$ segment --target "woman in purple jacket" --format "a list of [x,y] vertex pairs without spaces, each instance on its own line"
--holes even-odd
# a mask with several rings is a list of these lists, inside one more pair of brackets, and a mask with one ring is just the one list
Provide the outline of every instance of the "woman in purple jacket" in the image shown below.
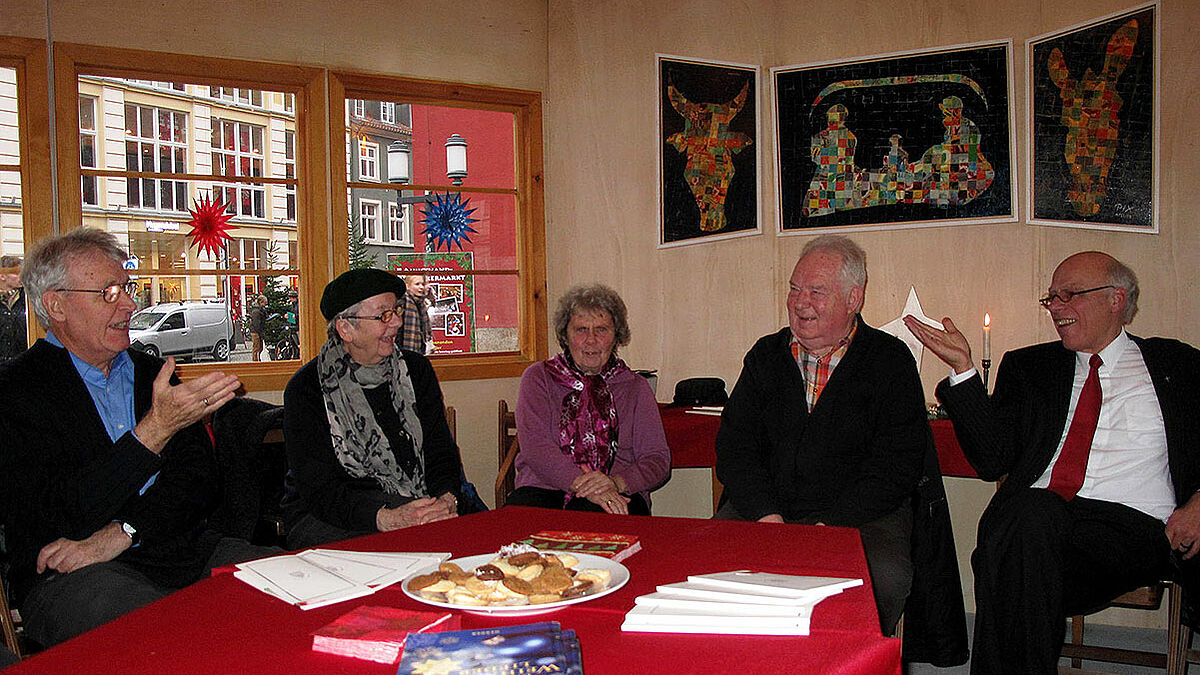
[[630,336],[626,306],[617,293],[603,284],[573,287],[560,300],[553,319],[562,354],[530,366],[522,376],[516,415],[520,451],[516,459],[516,489],[507,497],[508,504],[641,515],[650,515],[649,492],[665,482],[670,473],[670,455],[655,397],[648,383],[617,357],[617,348],[628,344]]

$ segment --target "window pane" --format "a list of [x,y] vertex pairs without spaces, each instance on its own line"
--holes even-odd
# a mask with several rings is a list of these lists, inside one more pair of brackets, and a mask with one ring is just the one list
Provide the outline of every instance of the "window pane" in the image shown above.
[[[287,289],[299,285],[296,272],[276,277],[234,276],[221,270],[266,269],[286,270],[296,263],[297,231],[293,188],[292,218],[282,219],[289,207],[283,195],[290,186],[179,180],[168,178],[104,178],[121,182],[126,203],[109,204],[85,211],[84,224],[112,232],[135,256],[132,261],[140,278],[139,308],[169,301],[212,301],[229,299],[231,319],[241,320],[245,292],[259,293],[269,286],[268,278],[277,279],[286,305]],[[123,79],[85,75],[79,78],[81,111],[85,100],[93,103],[92,125],[104,131],[100,110],[124,111],[124,165],[104,166],[112,160],[103,151],[104,138],[81,127],[81,163],[93,162],[103,169],[167,174],[210,171],[215,176],[284,176],[296,160],[285,158],[285,142],[290,142],[295,154],[295,117],[289,112],[248,109],[243,103],[262,100],[261,93],[234,87],[214,87],[172,83],[151,87]],[[234,216],[225,226],[233,240],[223,240],[216,250],[202,249],[185,236],[192,229],[190,207],[203,196],[209,196]],[[234,360],[250,360],[250,349],[239,326],[231,350]],[[186,129],[192,125],[202,130],[204,143],[196,143]],[[243,105],[233,102],[240,95]]]

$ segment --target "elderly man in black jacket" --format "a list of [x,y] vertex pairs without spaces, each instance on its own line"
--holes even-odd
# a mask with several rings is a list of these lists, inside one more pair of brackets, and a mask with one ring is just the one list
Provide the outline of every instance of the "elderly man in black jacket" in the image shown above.
[[47,647],[150,602],[199,579],[208,567],[266,552],[239,540],[223,539],[206,529],[204,520],[219,498],[219,487],[210,441],[199,420],[231,399],[239,383],[235,376],[215,372],[182,384],[174,377],[174,364],[128,349],[132,286],[122,264],[127,257],[112,235],[98,230],[83,228],[40,242],[29,255],[21,275],[34,311],[48,335],[0,370],[0,397],[6,404],[0,419],[0,497],[12,561],[11,582],[30,638]]
[[792,274],[787,302],[789,326],[758,341],[745,358],[743,370],[725,407],[716,443],[718,476],[728,498],[716,517],[856,527],[861,534],[884,634],[892,634],[905,605],[914,573],[911,560],[912,498],[921,475],[930,439],[921,383],[911,353],[901,341],[865,324],[859,315],[866,287],[866,260],[862,249],[846,237],[824,236],[808,242]]
[[981,518],[973,561],[977,610],[972,673],[1055,673],[1067,615],[1096,609],[1127,590],[1160,580],[1177,566],[1181,579],[1194,591],[1200,532],[1200,429],[1195,412],[1200,408],[1200,351],[1176,340],[1131,337],[1124,328],[1136,314],[1139,286],[1134,271],[1105,253],[1085,252],[1068,257],[1055,269],[1047,296],[1041,299],[1061,339],[1005,353],[990,400],[974,368],[968,341],[947,317],[942,331],[905,317],[912,333],[956,371],[937,387],[968,460],[984,480],[1008,476]]

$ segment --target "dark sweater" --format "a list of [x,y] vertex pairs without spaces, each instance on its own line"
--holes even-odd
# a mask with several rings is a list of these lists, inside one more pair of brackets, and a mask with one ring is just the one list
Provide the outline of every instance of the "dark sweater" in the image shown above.
[[[290,527],[308,513],[329,524],[349,531],[375,531],[376,514],[381,507],[394,507],[409,502],[410,498],[385,493],[377,479],[351,477],[338,460],[333,450],[327,414],[314,359],[297,371],[286,388],[284,399],[284,428],[289,470],[289,479],[283,502],[285,519]],[[441,391],[431,364],[425,356],[402,350],[417,400],[416,411],[422,427],[426,482],[429,494],[436,497],[450,491],[458,497],[461,471],[459,454],[446,422]],[[385,432],[391,425],[391,420],[377,418]]]
[[753,520],[774,512],[791,521],[819,521],[829,525],[860,526],[896,510],[912,495],[921,473],[929,435],[922,389],[912,354],[901,341],[861,322],[854,339],[829,380],[811,414],[807,409],[803,376],[790,351],[790,328],[761,338],[745,357],[743,370],[724,409],[716,443],[717,473],[731,502],[742,517]]

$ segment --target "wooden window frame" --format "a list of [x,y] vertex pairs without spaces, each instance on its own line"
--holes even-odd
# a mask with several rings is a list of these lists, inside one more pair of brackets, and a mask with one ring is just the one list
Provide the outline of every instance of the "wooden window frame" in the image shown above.
[[[518,348],[515,352],[471,354],[432,355],[431,360],[441,381],[517,377],[532,363],[546,358],[548,353],[543,174],[542,99],[541,92],[330,70],[327,108],[332,111],[346,110],[347,100],[377,100],[508,112],[514,115],[515,198],[517,214]],[[328,171],[332,195],[348,195],[344,157],[329,156]],[[348,243],[345,236],[334,238],[331,246],[333,275],[348,270]],[[329,133],[329,148],[347,147],[347,123],[331,122]],[[346,199],[332,199],[332,222],[346,222],[349,207]],[[469,194],[473,189],[459,186],[454,189]],[[479,192],[497,192],[491,188]]]
[[[299,260],[294,262],[300,282],[300,315],[301,353],[299,361],[234,363],[226,362],[185,365],[180,370],[188,378],[220,369],[238,374],[247,391],[282,390],[299,365],[316,356],[324,340],[325,326],[318,310],[321,291],[332,277],[333,252],[330,244],[337,230],[330,225],[328,205],[328,166],[325,125],[327,96],[326,70],[319,68],[66,43],[54,43],[58,205],[60,225],[65,231],[82,218],[78,117],[78,76],[95,75],[125,78],[183,81],[203,85],[279,91],[295,94],[297,157],[296,155]],[[35,241],[51,233],[54,228],[26,225],[27,241]],[[50,176],[48,137],[45,153],[23,151],[23,158],[39,155],[47,158],[43,176]],[[45,209],[27,209],[28,213],[51,212],[48,202]],[[220,181],[211,176],[190,177],[185,179]],[[45,42],[37,42],[44,55]]]

